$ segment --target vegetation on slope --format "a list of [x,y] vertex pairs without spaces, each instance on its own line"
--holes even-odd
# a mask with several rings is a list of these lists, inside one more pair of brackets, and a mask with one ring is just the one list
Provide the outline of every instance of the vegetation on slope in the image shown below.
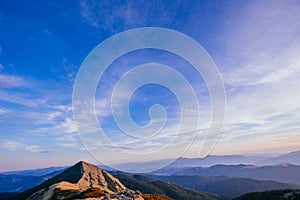
[[283,183],[272,181],[266,181],[243,178],[219,177],[188,176],[178,176],[172,175],[174,176],[149,176],[155,179],[171,182],[182,186],[200,191],[208,192],[209,193],[213,193],[226,196],[226,197],[231,198],[237,197],[247,193],[253,192],[257,192],[270,190],[289,189],[299,189],[300,186],[291,184]]
[[257,192],[249,193],[236,198],[233,200],[300,200],[300,190],[272,190],[274,191]]
[[142,193],[153,194],[162,194],[167,196],[173,199],[190,200],[199,200],[197,199],[210,200],[221,199],[221,197],[216,195],[209,194],[202,192],[200,192],[185,188],[179,186],[171,183],[152,179],[145,176],[139,175],[135,175],[131,176],[123,174],[119,174],[121,175],[113,175],[116,177],[128,188],[141,191]]
[[164,195],[158,194],[143,194],[142,197],[146,200],[172,200],[172,199]]

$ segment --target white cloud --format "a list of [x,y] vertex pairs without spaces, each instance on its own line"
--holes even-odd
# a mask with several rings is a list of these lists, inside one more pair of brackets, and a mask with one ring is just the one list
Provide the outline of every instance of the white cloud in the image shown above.
[[[0,84],[2,87],[9,88],[15,88],[27,86],[28,84],[24,79],[23,77],[13,75],[3,74],[0,73]],[[3,67],[1,68],[0,66],[0,71]]]
[[[138,27],[141,26],[146,26],[153,23],[158,24],[162,24],[159,26],[163,26],[165,24],[172,24],[175,16],[175,12],[170,12],[167,14],[165,10],[169,8],[162,2],[158,2],[142,1],[135,2],[131,1],[126,1],[119,4],[115,4],[109,1],[103,2],[91,0],[80,0],[80,13],[83,18],[92,26],[108,30],[112,32],[118,32],[125,29]],[[156,16],[150,13],[153,12],[159,13]],[[181,9],[180,5],[173,9]],[[142,6],[146,6],[142,9],[141,8]]]
[[28,94],[24,94],[19,92],[11,92],[3,90],[1,91],[0,89],[0,100],[12,103],[16,103],[17,104],[26,106],[31,107],[37,107],[37,105],[40,105],[41,99],[32,99],[28,97],[27,98]]
[[244,8],[238,12],[236,18],[230,18],[222,30],[223,39],[225,56],[224,61],[227,61],[222,68],[225,73],[225,79],[236,85],[251,85],[259,82],[267,76],[276,73],[281,69],[291,65],[299,57],[298,54],[300,47],[300,41],[298,36],[300,32],[300,20],[299,3],[295,1],[287,3],[280,1],[275,1],[271,3],[267,1],[255,1],[248,2]]
[[[110,2],[102,2],[96,1],[80,0],[80,12],[82,17],[91,25],[98,28],[100,27],[105,29],[109,29],[111,31],[117,31],[114,29],[118,28],[121,29],[125,25],[129,26],[133,24],[137,24],[141,19],[139,16],[139,10],[135,8],[128,2],[117,5]],[[118,26],[114,26],[118,23]]]
[[25,150],[32,152],[41,152],[42,151],[40,146],[32,145],[28,146],[25,146]]
[[90,12],[92,11],[90,11],[90,7],[87,2],[88,1],[81,1],[80,4],[80,12],[83,18],[85,18],[92,26],[96,27],[100,26],[99,25],[98,19],[93,16]]
[[[272,3],[266,1],[250,2],[238,14],[234,19],[230,19],[229,22],[223,30],[226,37],[223,37],[225,46],[225,51],[224,61],[221,65],[223,79],[227,84],[227,117],[221,142],[219,144],[219,151],[224,147],[236,152],[247,151],[251,152],[254,145],[256,150],[269,151],[280,149],[288,148],[286,144],[280,144],[283,135],[287,138],[293,138],[293,133],[300,130],[300,115],[298,111],[300,110],[300,94],[296,91],[300,91],[300,61],[299,57],[300,45],[300,41],[298,36],[300,32],[300,11],[299,13],[300,5],[295,1],[285,3],[281,1],[273,1]],[[266,144],[260,146],[261,142]]]
[[25,142],[14,141],[10,140],[7,140],[2,143],[3,147],[9,150],[10,151],[24,150],[27,151],[32,152],[47,153],[51,151],[49,151],[43,150],[40,146],[36,145],[26,145]]
[[20,142],[7,140],[7,142],[6,140],[3,144],[3,147],[11,151],[14,151],[19,149],[23,147],[23,144],[21,143]]
[[58,145],[63,147],[66,148],[73,148],[77,146],[77,144],[75,143],[58,143]]
[[6,109],[0,108],[0,115],[5,114],[10,112]]

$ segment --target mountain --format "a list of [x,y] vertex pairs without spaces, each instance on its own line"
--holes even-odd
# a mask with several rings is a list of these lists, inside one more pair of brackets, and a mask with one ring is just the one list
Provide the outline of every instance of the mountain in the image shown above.
[[223,176],[244,178],[248,178],[260,180],[271,180],[285,183],[300,184],[300,166],[291,165],[287,164],[272,166],[262,166],[262,167],[251,165],[216,165],[211,167],[205,168],[200,167],[186,168],[171,168],[173,169],[165,168],[154,172],[151,174],[160,175],[185,175],[212,176]]
[[295,185],[270,181],[266,181],[256,180],[244,178],[234,178],[222,176],[214,177],[192,176],[156,176],[150,175],[150,177],[159,180],[167,181],[184,187],[189,188],[196,190],[205,192],[218,194],[224,196],[228,198],[232,198],[237,197],[250,192],[255,192],[268,190],[285,189],[300,189],[300,185]]
[[130,175],[123,173],[115,175],[122,183],[129,188],[135,189],[140,191],[144,193],[150,193],[163,194],[172,198],[173,199],[178,200],[176,199],[185,200],[196,200],[200,199],[204,200],[225,199],[227,199],[219,195],[210,194],[189,189],[187,189],[171,183],[159,180],[154,179],[141,175]]
[[157,169],[159,166],[168,165],[166,168],[174,168],[197,167],[210,167],[216,165],[236,165],[240,164],[247,165],[255,165],[259,166],[284,164],[299,165],[300,167],[300,151],[297,151],[285,154],[276,157],[272,157],[264,155],[243,155],[239,154],[229,155],[209,155],[204,158],[186,158],[182,157],[172,162],[173,159],[164,159],[145,162],[136,162],[120,164],[115,167],[122,169],[126,171],[134,171],[139,172],[152,171],[152,169]]
[[7,200],[16,195],[18,193],[13,193],[3,192],[5,193],[0,193],[0,200]]
[[236,154],[238,155],[219,155],[221,156],[215,155],[210,155],[204,158],[180,158],[170,165],[169,167],[173,168],[194,167],[208,167],[219,164],[228,165],[246,164],[245,165],[253,164],[262,160],[266,159],[266,157],[262,156],[247,156]]
[[236,198],[233,200],[300,200],[300,190],[272,190],[274,191],[269,191],[259,192],[249,193]]
[[261,161],[256,164],[260,165],[275,165],[286,164],[299,165],[300,167],[300,151],[296,151],[294,152],[293,152],[285,154],[279,156],[266,159]]
[[238,155],[210,155],[204,158],[185,158],[183,157],[179,158],[173,162],[172,163],[172,159],[165,159],[157,160],[146,162],[138,162],[126,163],[117,165],[117,168],[121,169],[125,169],[125,171],[133,171],[138,172],[153,171],[153,169],[157,169],[159,167],[165,165],[169,165],[165,168],[173,168],[196,167],[209,167],[218,164],[230,165],[243,164],[248,165],[257,163],[268,158],[269,157],[261,156],[248,156],[240,155],[236,154]]
[[[0,174],[0,193],[3,192],[13,192],[18,193],[33,187],[49,179],[62,172],[65,169],[61,169],[61,170],[51,172],[51,173],[43,175],[43,176],[20,175],[8,175]],[[19,173],[22,174],[24,173]]]
[[28,170],[11,171],[0,172],[0,174],[7,175],[11,175],[28,176],[42,176],[53,172],[56,171],[62,170],[68,168],[66,167],[47,167],[49,168],[44,168]]
[[[221,198],[218,196],[200,192],[184,188],[177,185],[161,181],[154,180],[143,176],[130,176],[122,173],[117,177],[101,169],[94,165],[82,161],[55,176],[36,186],[20,193],[10,198],[13,200],[31,200],[42,199],[46,200],[75,199],[89,199],[93,198],[102,199],[108,199],[143,200],[141,199],[150,200],[155,199],[170,200],[169,196],[174,199],[191,200],[201,199],[206,200],[216,200]],[[4,196],[11,195],[6,193]]]
[[113,196],[118,197],[118,195],[129,196],[136,197],[136,199],[143,199],[140,194],[133,191],[129,190],[117,179],[107,172],[101,169],[94,165],[86,163],[82,161],[78,163],[59,174],[47,180],[41,184],[35,187],[25,191],[13,197],[12,199],[19,199],[17,200],[26,199],[30,200],[41,199],[70,199],[94,197],[109,196]]
[[6,175],[0,174],[0,193],[7,192],[19,192],[24,190],[24,187],[22,186],[27,185],[29,186],[25,189],[26,189],[30,188],[36,185],[36,181],[38,183],[44,182],[42,181],[37,181],[33,180],[37,177],[32,176],[28,176],[10,175]]

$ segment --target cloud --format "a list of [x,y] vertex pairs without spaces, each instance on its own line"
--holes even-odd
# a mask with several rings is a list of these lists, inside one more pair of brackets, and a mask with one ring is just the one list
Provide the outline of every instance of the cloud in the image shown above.
[[77,133],[76,135],[74,134],[68,134],[66,135],[61,135],[55,139],[57,142],[58,140],[57,145],[67,148],[78,148],[79,145],[80,147],[80,142],[78,136],[77,138]]
[[0,108],[0,115],[5,114],[10,112],[6,109],[4,109]]
[[2,90],[2,92],[0,88],[0,100],[11,103],[13,103],[29,107],[37,107],[37,105],[40,105],[41,101],[41,99],[32,99],[28,97],[27,98],[28,94],[24,94],[20,92],[12,92],[4,90]]
[[100,28],[106,29],[114,32],[118,30],[116,29],[121,29],[126,26],[126,27],[134,25],[142,24],[138,22],[141,21],[140,11],[136,8],[128,1],[120,4],[116,4],[109,2],[90,1],[86,0],[80,0],[80,12],[82,17],[91,25],[95,27]]
[[87,1],[80,1],[80,12],[83,18],[85,18],[92,26],[96,27],[100,26],[99,25],[98,19],[93,16],[92,15],[90,10],[90,6],[88,5]]
[[[226,26],[222,30],[225,37],[223,37],[224,53],[223,62],[221,63],[222,75],[227,87],[227,116],[222,138],[218,145],[220,150],[223,147],[238,152],[252,152],[254,146],[259,151],[272,151],[286,148],[288,152],[288,145],[279,144],[282,137],[289,138],[294,138],[293,132],[300,130],[299,124],[300,120],[299,109],[300,94],[296,92],[300,89],[300,61],[299,57],[300,45],[300,41],[298,36],[300,32],[299,12],[300,6],[298,2],[294,1],[287,3],[280,1],[273,1],[272,3],[265,1],[254,1],[249,3],[241,10],[237,11],[235,18],[228,19]],[[296,145],[291,145],[290,150],[294,149]],[[266,143],[260,147],[261,143]],[[233,147],[228,147],[230,143]]]
[[[175,7],[171,7],[163,2],[139,1],[129,1],[118,3],[113,3],[109,1],[80,0],[80,13],[84,20],[94,27],[99,28],[113,32],[118,32],[127,29],[139,27],[144,26],[163,26],[167,24],[172,24],[176,13],[174,10],[180,10],[183,6],[174,4]],[[170,12],[166,13],[168,8]]]
[[[230,18],[222,30],[222,34],[225,35],[223,42],[225,55],[224,62],[226,66],[222,67],[225,72],[225,79],[235,85],[251,85],[261,83],[262,78],[265,81],[277,80],[279,78],[274,78],[274,74],[287,67],[289,68],[299,56],[300,42],[298,36],[300,32],[299,11],[300,6],[298,2],[294,1],[287,3],[280,1],[275,1],[271,3],[267,1],[254,1],[246,4],[242,10],[237,11],[235,18]],[[288,69],[284,76],[288,76]],[[273,76],[271,80],[269,76]]]
[[[0,84],[2,87],[9,88],[17,88],[27,86],[28,84],[24,79],[23,77],[12,75],[4,74],[0,74]],[[3,65],[2,68],[0,67],[0,71],[3,68]]]
[[25,146],[25,150],[32,152],[41,152],[42,151],[40,146],[32,145],[28,146]]
[[280,80],[288,78],[298,72],[299,69],[300,71],[300,62],[293,61],[296,62],[289,65],[290,66],[282,67],[284,68],[277,70],[279,71],[271,72],[271,73],[266,75],[266,76],[262,78],[263,79],[256,84],[267,83],[278,81],[282,81]]
[[37,145],[27,145],[23,142],[15,141],[11,140],[7,140],[2,143],[3,147],[9,150],[10,151],[24,150],[30,152],[48,153],[52,152],[51,151],[42,149],[42,147]]
[[19,142],[15,141],[10,141],[8,140],[3,143],[3,147],[11,151],[14,151],[19,149],[23,147],[23,144]]
[[74,143],[58,143],[58,145],[63,147],[66,148],[72,148],[78,145]]

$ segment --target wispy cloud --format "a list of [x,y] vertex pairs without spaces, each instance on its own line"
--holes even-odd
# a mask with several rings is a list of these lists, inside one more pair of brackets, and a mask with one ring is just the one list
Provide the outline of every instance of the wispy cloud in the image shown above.
[[41,152],[42,151],[40,146],[32,145],[28,146],[25,146],[25,150],[32,152]]
[[11,151],[14,151],[19,149],[23,147],[23,144],[19,142],[15,141],[6,141],[3,143],[3,147]]
[[100,28],[107,29],[114,32],[126,26],[139,25],[139,20],[143,20],[140,17],[140,11],[132,5],[130,1],[119,4],[115,4],[111,2],[104,2],[85,0],[80,0],[80,8],[81,8],[80,12],[83,18],[91,25],[95,27]]
[[[298,36],[300,32],[299,11],[300,7],[299,2],[293,1],[286,3],[279,1],[275,1],[270,4],[266,2],[258,1],[254,1],[248,3],[242,10],[236,11],[236,17],[228,19],[227,23],[222,30],[225,35],[223,43],[225,56],[221,65],[222,75],[227,86],[227,118],[222,139],[218,146],[237,151],[251,152],[253,147],[260,149],[258,143],[266,143],[260,147],[262,151],[273,151],[281,146],[280,141],[283,135],[293,137],[291,133],[300,129],[299,123],[300,121],[299,108],[300,95],[294,91],[299,91],[300,62],[299,57],[300,41]],[[291,145],[290,149],[285,151],[295,150],[295,145]],[[230,144],[236,144],[236,147],[231,147],[225,145]]]
[[[134,28],[142,26],[152,26],[155,24],[162,26],[173,23],[176,12],[173,10],[180,10],[182,6],[176,5],[171,8],[162,2],[136,1],[128,1],[116,4],[112,2],[102,2],[91,0],[80,0],[80,11],[81,15],[90,25],[94,27],[99,28],[113,32],[118,32],[127,29]],[[166,13],[167,8],[173,11],[173,12]],[[155,15],[152,13],[154,11]]]
[[52,152],[48,150],[44,150],[41,146],[35,145],[27,145],[22,141],[23,142],[17,141],[7,140],[2,143],[3,147],[9,150],[10,151],[24,150],[30,152],[32,152],[37,153],[35,152],[42,153],[47,153]]
[[292,65],[298,57],[297,53],[299,50],[300,42],[298,38],[300,23],[297,19],[300,17],[299,12],[299,3],[295,1],[286,4],[286,3],[280,1],[276,1],[271,4],[267,3],[267,1],[261,2],[256,1],[252,2],[248,2],[244,8],[236,13],[238,17],[230,18],[222,30],[226,37],[225,37],[223,41],[227,58],[223,60],[228,61],[226,71],[229,72],[228,76],[225,75],[225,80],[229,80],[233,83],[240,85],[242,84],[251,85],[260,81],[270,74],[275,73],[287,67],[292,67]]
[[[23,87],[29,84],[24,80],[24,78],[19,76],[11,75],[0,73],[0,83],[1,87],[10,88],[14,88]],[[1,71],[1,66],[0,69]]]
[[[34,79],[28,79],[24,77],[7,74],[0,74],[0,85],[4,87],[0,87],[0,101],[2,102],[0,106],[0,122],[1,124],[0,131],[6,134],[6,139],[22,137],[26,136],[25,138],[33,138],[43,144],[47,144],[47,141],[52,141],[54,146],[61,146],[62,141],[55,140],[58,138],[62,138],[66,137],[65,143],[72,143],[72,147],[74,147],[79,144],[72,117],[72,108],[70,104],[65,102],[62,103],[59,97],[51,98],[53,94],[52,90],[46,87],[47,84]],[[36,145],[24,145],[30,142],[26,139],[22,143],[11,140],[4,141],[4,146],[7,149],[14,150],[23,149],[32,152],[44,152],[48,151]],[[72,135],[72,142],[68,135]],[[44,95],[40,95],[41,90]],[[44,140],[46,136],[48,140]],[[67,148],[71,147],[69,144]]]

